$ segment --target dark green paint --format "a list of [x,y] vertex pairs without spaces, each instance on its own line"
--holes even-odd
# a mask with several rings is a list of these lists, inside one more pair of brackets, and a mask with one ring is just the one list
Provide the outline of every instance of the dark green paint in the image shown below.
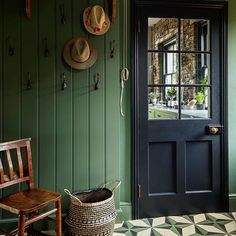
[[[104,55],[105,45],[105,37],[99,36],[89,35],[89,39],[92,44],[97,48],[98,52],[98,57],[97,61],[94,66],[90,70],[90,76],[89,91],[90,89],[89,98],[89,105],[90,109],[89,114],[90,114],[89,121],[90,128],[89,129],[90,155],[90,188],[94,188],[100,184],[105,182],[105,88],[105,81],[106,77],[104,69],[105,67]],[[95,77],[98,73],[100,77],[99,89],[97,90],[94,89],[95,81]],[[104,7],[104,2],[103,0],[89,1],[90,5],[94,5],[98,4]]]
[[[65,43],[71,38],[72,34],[72,17],[70,13],[71,11],[71,1],[65,0],[56,0],[56,41],[55,39],[56,46],[56,109],[56,172],[56,181],[55,183],[57,191],[62,192],[64,188],[72,189],[72,174],[73,176],[72,167],[72,129],[73,131],[72,122],[72,84],[71,82],[72,74],[71,70],[66,71],[64,63],[62,59],[62,50]],[[60,8],[64,6],[66,18],[65,24],[61,24],[61,19]],[[67,84],[65,91],[61,89],[62,81],[63,77],[63,73],[65,73],[65,77]],[[67,198],[63,198],[63,209],[65,212],[66,208]]]
[[228,83],[228,98],[229,116],[228,123],[229,129],[229,176],[230,208],[232,210],[236,210],[236,173],[235,169],[236,163],[236,147],[235,143],[236,131],[236,124],[235,126],[236,114],[235,110],[236,104],[235,94],[236,86],[236,79],[235,81],[236,75],[235,65],[236,51],[236,47],[235,43],[236,39],[236,17],[235,13],[236,5],[236,1],[232,0],[229,0],[229,16],[228,33],[229,31],[228,39],[229,37],[228,44],[228,55],[229,53],[228,62],[228,70],[229,74]]
[[[89,70],[85,70],[83,71],[78,71],[73,73],[73,118],[74,127],[73,140],[73,155],[77,157],[73,161],[73,190],[76,191],[90,188],[89,187],[89,149],[90,145],[89,144]],[[88,1],[73,1],[73,37],[81,37],[88,38],[87,33],[83,29],[83,27],[80,13],[88,6]]]
[[[3,131],[2,133],[3,127],[3,118],[2,120],[3,114],[3,58],[1,55],[0,60],[0,118],[1,116],[0,123],[0,140],[4,139],[3,138]],[[0,1],[0,52],[4,51],[3,50],[3,3],[4,2]],[[0,217],[2,217],[2,210],[0,210]],[[0,197],[2,197],[2,191],[0,191]]]
[[25,53],[21,53],[21,92],[22,96],[21,105],[22,112],[21,119],[21,137],[27,137],[31,136],[32,140],[32,155],[34,156],[33,163],[35,182],[38,183],[38,145],[38,128],[34,128],[38,126],[38,65],[38,58],[34,55],[37,55],[38,51],[38,32],[37,28],[38,18],[38,11],[37,13],[38,5],[38,1],[34,0],[32,3],[32,10],[34,17],[30,20],[24,17],[24,14],[21,10],[21,50]]
[[[38,100],[38,124],[39,122],[38,131],[38,141],[39,151],[38,155],[39,186],[50,189],[55,190],[56,178],[56,108],[56,63],[55,40],[56,36],[55,27],[55,1],[39,0],[38,3],[38,58],[39,61],[38,66],[38,75],[39,79],[38,88],[39,95]],[[49,55],[45,56],[45,43],[49,51]]]
[[[3,123],[3,139],[8,140],[16,139],[20,137],[21,133],[22,110],[21,103],[22,99],[21,88],[21,68],[20,64],[21,60],[21,39],[20,35],[21,31],[20,10],[20,3],[13,0],[3,2],[4,23],[3,30],[3,47],[4,47],[2,51],[3,55],[3,117],[2,115]],[[16,186],[12,186],[7,189],[3,191],[3,197],[18,190],[20,188]],[[8,213],[3,211],[3,217],[8,217],[11,215]],[[13,160],[13,165],[15,163]]]
[[[63,192],[64,187],[74,191],[97,187],[110,180],[125,178],[120,176],[131,172],[125,166],[125,173],[121,164],[121,158],[130,161],[130,156],[121,157],[126,151],[120,149],[125,148],[130,150],[130,146],[122,145],[122,138],[126,133],[130,134],[130,130],[122,130],[121,121],[123,125],[128,118],[121,118],[119,111],[120,79],[122,46],[121,42],[122,36],[122,3],[118,2],[117,11],[117,20],[111,26],[107,34],[100,36],[95,36],[87,33],[84,29],[82,22],[82,13],[85,7],[97,4],[101,4],[107,11],[108,7],[106,0],[86,0],[82,1],[72,0],[32,0],[32,19],[26,19],[24,8],[24,1],[2,0],[0,4],[0,11],[4,13],[0,15],[0,50],[1,54],[0,61],[0,139],[5,141],[22,137],[32,137],[32,148],[36,186],[58,191],[63,194],[63,211],[67,210],[69,199]],[[62,51],[65,43],[73,37],[87,37],[98,49],[98,60],[92,68],[84,71],[73,70],[63,62]],[[6,40],[10,35],[13,39],[16,52],[12,57],[8,55]],[[115,194],[117,211],[121,213],[120,206],[122,195],[119,190]],[[110,43],[112,39],[116,41],[115,57],[110,59]],[[94,77],[98,72],[100,76],[99,90],[94,89]],[[65,24],[61,24],[61,15],[60,8],[63,4],[66,18]],[[65,90],[61,90],[62,79],[65,72],[67,86]],[[130,188],[122,184],[123,192],[129,192]],[[28,75],[30,76],[31,89],[27,89]],[[9,215],[4,213],[3,222],[8,221]],[[17,190],[9,188],[4,195]],[[45,45],[49,53],[45,56]],[[130,91],[126,90],[126,98]]]

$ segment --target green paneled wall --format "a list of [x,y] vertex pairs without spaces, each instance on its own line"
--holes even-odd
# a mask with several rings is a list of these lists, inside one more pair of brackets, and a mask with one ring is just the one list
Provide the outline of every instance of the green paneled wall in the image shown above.
[[236,86],[236,72],[235,68],[236,54],[236,16],[235,12],[236,6],[236,0],[229,0],[229,21],[228,30],[229,34],[228,45],[228,51],[229,55],[228,60],[228,69],[229,73],[228,84],[229,91],[228,92],[229,122],[229,175],[230,205],[230,209],[236,211],[236,155],[236,147],[235,143],[236,133],[236,114],[235,110],[236,106],[236,100],[235,96]]
[[[32,0],[32,19],[27,19],[24,12],[24,1],[6,0],[0,0],[0,142],[25,137],[31,137],[33,154],[34,174],[37,186],[62,192],[65,187],[73,191],[97,187],[109,180],[122,179],[121,189],[116,193],[116,206],[121,214],[123,205],[125,214],[120,216],[126,217],[126,213],[130,217],[130,117],[130,102],[129,83],[125,90],[126,101],[125,106],[126,118],[121,117],[119,109],[120,83],[120,69],[128,63],[123,58],[124,46],[122,41],[123,35],[123,15],[122,10],[126,1],[118,1],[116,22],[112,23],[108,33],[102,36],[93,36],[85,31],[82,22],[82,13],[84,8],[97,4],[102,5],[108,11],[108,0]],[[89,69],[83,71],[73,70],[65,64],[62,58],[62,51],[66,42],[72,38],[78,36],[85,37],[98,48],[98,59],[95,65]],[[115,58],[110,58],[110,43],[115,39]],[[99,90],[94,89],[94,77],[98,73],[100,77]],[[66,211],[68,204],[68,197],[63,196],[63,210]],[[64,8],[65,18],[65,24],[61,24],[62,10]],[[0,194],[5,195],[16,190],[16,188],[12,188]],[[60,90],[64,78],[67,85],[65,90]],[[15,55],[9,55],[9,50],[12,46]],[[3,212],[1,219],[10,217]],[[32,87],[28,90],[27,85],[29,81]]]

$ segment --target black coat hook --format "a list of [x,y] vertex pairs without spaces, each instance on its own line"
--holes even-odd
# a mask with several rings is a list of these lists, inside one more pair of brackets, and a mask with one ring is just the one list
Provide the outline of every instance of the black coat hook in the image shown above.
[[65,90],[67,87],[66,76],[64,71],[62,74],[62,79],[61,90]]
[[27,81],[26,86],[26,90],[31,90],[32,89],[31,76],[29,71],[27,74]]
[[110,58],[114,58],[115,54],[114,56],[115,53],[116,47],[116,41],[115,40],[111,40],[110,43]]
[[8,37],[7,40],[8,54],[10,56],[16,55],[15,54],[15,50],[13,40],[11,37]]
[[48,57],[50,52],[48,46],[48,40],[49,39],[45,38],[44,37],[43,42],[44,56],[47,57]]
[[61,24],[66,24],[66,19],[65,10],[65,6],[66,5],[62,4],[59,6],[61,19]]
[[100,78],[100,74],[98,73],[94,75],[94,79],[95,85],[94,86],[94,90],[98,90],[99,88]]

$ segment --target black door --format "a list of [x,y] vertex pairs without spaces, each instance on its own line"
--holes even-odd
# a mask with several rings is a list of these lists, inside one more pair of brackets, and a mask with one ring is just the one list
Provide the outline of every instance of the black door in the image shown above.
[[164,215],[173,215],[189,213],[210,212],[216,212],[226,210],[226,184],[225,165],[226,161],[223,130],[225,110],[224,103],[223,39],[222,17],[220,8],[205,8],[201,6],[195,7],[189,6],[177,6],[170,6],[166,7],[162,5],[144,6],[137,7],[136,57],[135,64],[136,72],[135,76],[136,84],[136,107],[137,129],[136,134],[137,140],[136,144],[137,162],[137,183],[139,187],[139,197],[137,201],[138,217],[150,217]]

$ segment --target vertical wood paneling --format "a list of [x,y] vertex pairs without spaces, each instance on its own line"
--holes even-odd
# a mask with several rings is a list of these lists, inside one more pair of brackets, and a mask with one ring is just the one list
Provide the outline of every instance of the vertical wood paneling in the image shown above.
[[[71,70],[67,70],[62,59],[62,50],[65,44],[72,36],[72,31],[71,0],[56,0],[56,11],[56,49],[57,47],[56,57],[57,75],[56,73],[57,81],[57,89],[56,106],[57,122],[56,127],[57,131],[56,135],[57,151],[56,155],[57,161],[56,165],[57,175],[56,183],[57,191],[63,192],[63,189],[66,188],[72,189],[72,77]],[[61,8],[65,8],[64,9],[66,20],[65,24],[61,24]],[[61,91],[61,87],[63,80],[63,73],[65,73],[65,77],[67,85],[66,89]],[[64,197],[63,201],[66,199]]]
[[[3,54],[4,56],[3,51],[3,1],[0,1],[0,141],[4,140],[3,139]],[[2,210],[0,210],[0,220],[2,217]],[[2,196],[2,191],[0,191],[0,199]]]
[[[73,189],[78,190],[89,189],[89,95],[90,91],[89,84],[89,70],[77,71],[74,70],[73,77],[73,134],[74,132],[73,139],[73,182],[74,184]],[[81,23],[81,17],[83,10],[89,5],[87,0],[82,1],[74,0],[73,3],[73,37],[82,37],[87,38],[88,36],[86,32],[85,32]]]
[[[37,181],[38,173],[38,28],[37,30],[38,22],[38,0],[34,0],[32,3],[32,16],[29,21],[23,12],[22,16],[21,25],[22,45],[22,54],[21,58],[22,68],[22,82],[21,86],[22,94],[22,125],[21,129],[22,137],[32,137],[31,147],[32,145],[32,154],[33,162],[34,176],[36,187],[38,180]],[[30,81],[32,88],[27,90],[27,85]]]
[[[20,122],[21,118],[20,101],[21,103],[20,88],[21,75],[20,62],[20,19],[19,15],[20,3],[13,0],[9,0],[4,2],[3,10],[4,12],[4,23],[5,21],[4,30],[4,64],[3,86],[4,92],[3,91],[4,101],[3,105],[5,111],[8,111],[3,113],[4,139],[14,139],[20,136]],[[14,50],[14,55],[10,56],[9,51],[10,44]]]
[[[117,5],[117,18],[115,22],[111,23],[111,27],[105,37],[106,39],[106,52],[105,56],[106,66],[106,98],[110,98],[105,100],[106,108],[106,125],[105,129],[106,131],[105,135],[106,139],[106,180],[113,180],[119,178],[120,174],[119,173],[120,171],[118,167],[120,166],[119,160],[120,154],[120,137],[119,133],[120,125],[119,97],[120,79],[120,51],[119,22],[119,5]],[[110,57],[110,43],[115,39],[115,53],[113,58]],[[117,206],[119,201],[119,195],[118,193],[115,194]]]
[[[0,0],[0,29],[0,51],[2,55],[0,59],[0,140],[7,140],[28,136],[32,137],[32,146],[34,165],[34,176],[39,187],[56,190],[62,193],[65,187],[73,191],[96,187],[107,181],[120,178],[120,116],[119,111],[120,75],[120,20],[118,11],[116,23],[112,23],[107,34],[100,36],[89,34],[84,28],[82,20],[83,11],[86,7],[98,4],[105,7],[106,12],[108,12],[107,1],[103,0],[32,0],[32,19],[26,19],[24,11],[24,1],[6,0]],[[65,44],[73,37],[86,37],[98,50],[98,60],[91,68],[83,71],[73,70],[63,62],[62,52]],[[13,38],[16,51],[15,56],[8,56],[7,41],[9,37]],[[116,40],[115,58],[110,58],[110,40]],[[94,89],[94,76],[99,73],[100,77],[99,90]],[[61,25],[61,8],[64,4],[66,23]],[[26,90],[28,71],[33,89]],[[68,198],[63,198],[63,211],[66,212],[68,205]],[[64,72],[66,76],[67,87],[61,91]],[[119,208],[119,192],[116,196],[117,207]],[[49,49],[45,56],[45,47]]]
[[4,23],[3,18],[3,1],[0,1],[0,139],[2,142],[3,136],[3,57],[4,55],[3,50],[4,46],[3,31],[3,27]]
[[[3,113],[4,140],[10,140],[15,139],[20,137],[20,133],[21,127],[20,128],[21,118],[21,96],[20,92],[21,84],[21,79],[20,56],[21,52],[20,37],[20,2],[15,2],[14,0],[4,1],[3,9],[4,13],[4,49],[3,48],[4,54],[3,58],[4,62],[3,65],[4,69],[3,78],[3,94],[4,98],[3,105],[4,112]],[[13,186],[3,191],[3,194],[6,195],[10,194],[18,190],[18,186]],[[9,55],[9,47],[12,47],[14,51],[13,55]],[[9,214],[7,212],[3,212],[3,217],[9,217]]]
[[[52,190],[55,189],[55,168],[56,170],[55,161],[55,127],[56,123],[55,108],[55,0],[39,0],[38,3],[39,25],[39,35],[38,39],[39,45],[39,183],[41,187],[48,188]],[[50,54],[46,55],[44,54],[46,43]]]
[[0,1],[0,141],[2,141],[3,137],[3,104],[2,105],[3,101],[3,54],[4,56],[3,51],[3,1]]
[[122,67],[127,67],[130,71],[130,75],[129,79],[125,84],[124,95],[123,99],[124,103],[123,104],[123,109],[126,117],[121,117],[120,128],[120,169],[122,185],[120,193],[121,202],[127,202],[131,203],[131,191],[127,191],[127,189],[131,189],[131,160],[127,161],[127,157],[131,157],[131,133],[127,131],[131,130],[131,95],[130,97],[131,89],[131,74],[130,59],[129,55],[131,55],[131,47],[129,46],[131,29],[130,28],[130,23],[129,10],[131,4],[129,0],[124,0],[120,6],[122,7],[120,16],[123,18],[119,21],[121,25],[121,34],[122,38],[121,43],[122,52],[120,54],[122,59],[121,61]]
[[[91,67],[90,72],[90,105],[89,103],[90,111],[90,172],[90,187],[93,188],[98,186],[105,182],[105,106],[104,108],[105,100],[105,74],[104,67],[105,69],[104,53],[105,49],[104,47],[105,42],[103,36],[96,36],[90,35],[89,38],[91,43],[97,48],[98,52],[98,58],[96,64]],[[100,76],[99,90],[94,90],[94,83],[95,85],[94,77],[98,72]],[[104,6],[104,0],[92,0],[94,1],[89,1],[91,6],[98,4]]]

